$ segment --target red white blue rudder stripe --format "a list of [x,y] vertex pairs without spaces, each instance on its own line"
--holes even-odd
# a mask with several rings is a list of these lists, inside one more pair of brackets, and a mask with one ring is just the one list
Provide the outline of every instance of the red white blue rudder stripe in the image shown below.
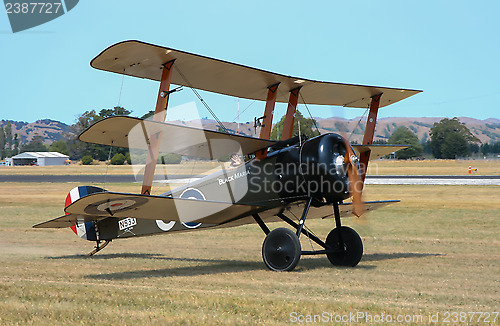
[[[75,234],[84,239],[92,241],[97,241],[97,237],[95,227],[95,223],[91,221],[92,222],[86,222],[82,219],[83,220],[77,220],[77,223],[71,227],[71,228]],[[68,194],[65,201],[65,207],[69,206],[72,203],[81,198],[93,193],[101,192],[105,192],[105,190],[101,188],[92,186],[80,186],[72,189]]]

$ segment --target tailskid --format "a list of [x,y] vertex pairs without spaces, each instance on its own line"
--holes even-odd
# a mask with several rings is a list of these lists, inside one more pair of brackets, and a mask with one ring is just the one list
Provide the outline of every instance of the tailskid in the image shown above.
[[97,242],[96,240],[96,245],[94,249],[94,250],[87,254],[88,257],[92,256],[98,252],[106,247],[112,240],[98,240]]

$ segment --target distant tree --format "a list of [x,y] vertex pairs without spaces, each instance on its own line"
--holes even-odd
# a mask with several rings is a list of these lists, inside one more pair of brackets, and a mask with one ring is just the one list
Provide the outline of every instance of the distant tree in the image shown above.
[[493,143],[486,143],[481,145],[480,148],[480,152],[484,155],[486,156],[490,154],[500,154],[500,142],[497,142]]
[[77,136],[95,123],[105,118],[116,116],[128,115],[132,112],[130,111],[118,106],[111,109],[101,109],[98,115],[95,110],[87,111],[77,117],[76,122],[70,127],[74,135],[68,142],[69,154],[72,158],[77,159],[84,157],[82,156],[90,155],[98,160],[102,161],[107,160],[110,155],[112,156],[117,153],[121,153],[125,156],[128,151],[128,148],[122,148],[112,147],[110,151],[109,146],[85,143],[78,140]]
[[[462,156],[467,156],[469,153],[469,147],[466,145],[470,142],[480,142],[478,138],[473,135],[468,128],[456,118],[451,119],[445,118],[439,122],[434,124],[430,131],[431,139],[431,146],[434,157],[438,158],[453,159]],[[449,146],[457,146],[457,148],[446,148]],[[449,136],[454,135],[456,136]]]
[[470,143],[468,144],[469,146],[469,152],[477,154],[480,153],[480,146],[476,143]]
[[182,156],[178,154],[168,153],[170,154],[161,155],[163,156],[159,157],[159,161],[163,164],[177,164],[181,163],[182,160]]
[[485,144],[481,144],[481,146],[479,148],[481,149],[481,153],[483,153],[483,155],[488,155],[490,152],[490,144],[486,143]]
[[444,158],[453,159],[461,156],[465,156],[469,154],[469,149],[467,140],[458,133],[448,133],[445,137],[444,141],[442,145],[442,157]]
[[101,119],[95,111],[96,110],[89,110],[91,111],[86,111],[82,114],[77,116],[76,122],[70,126],[71,131],[72,131],[74,136],[68,140],[68,145],[71,157],[75,159],[79,159],[91,154],[96,156],[94,144],[90,144],[79,141],[77,137],[81,133],[88,128],[93,124]]
[[93,159],[91,155],[86,155],[82,157],[81,161],[83,165],[91,165],[93,163]]
[[13,153],[11,154],[15,155],[19,154],[19,147],[20,145],[18,135],[19,134],[15,133],[14,138],[14,146]]
[[[292,137],[297,136],[299,133],[298,123],[300,122],[300,130],[301,134],[306,136],[310,138],[317,136],[320,134],[315,128],[315,120],[310,118],[304,118],[302,114],[297,110],[296,113],[294,122],[293,126],[293,130]],[[272,128],[270,139],[277,139],[281,137],[281,131],[282,133],[285,117],[284,115],[279,122]]]
[[21,147],[21,152],[44,152],[48,151],[48,147],[43,144],[43,140],[44,140],[42,136],[37,135],[35,136],[34,136],[30,142],[25,145]]
[[113,165],[122,165],[124,164],[126,159],[125,157],[126,156],[121,153],[117,153],[111,158],[111,162],[109,162]]
[[412,131],[405,127],[401,126],[395,130],[389,138],[388,141],[389,144],[394,144],[409,145],[410,147],[396,152],[395,155],[397,159],[407,159],[417,157],[421,155],[423,150],[423,146],[419,142],[418,138]]
[[67,155],[69,155],[69,149],[67,143],[63,140],[59,140],[51,144],[50,148],[49,146],[49,151],[58,152]]
[[424,142],[422,142],[423,148],[423,153],[430,155],[432,155],[432,149],[431,142],[432,141],[428,140]]
[[133,112],[125,109],[125,108],[118,106],[117,106],[112,109],[103,109],[100,111],[98,116],[102,119],[114,116],[127,116],[131,114]]
[[140,117],[142,119],[147,119],[153,116],[154,116],[155,111],[153,110],[148,111],[146,114],[145,114]]
[[72,125],[71,124],[70,128],[74,133],[79,134],[88,128],[94,123],[102,119],[96,112],[95,110],[89,110],[91,111],[86,111],[82,114],[78,115],[77,118],[76,122]]
[[6,141],[4,129],[3,127],[0,127],[0,157],[2,160],[5,156],[5,149]]
[[491,149],[491,153],[498,154],[500,154],[500,142],[496,142],[492,144]]
[[5,128],[4,127],[5,132],[5,136],[6,152],[6,156],[12,156],[12,140],[13,142],[12,133],[12,126],[10,121],[7,121]]

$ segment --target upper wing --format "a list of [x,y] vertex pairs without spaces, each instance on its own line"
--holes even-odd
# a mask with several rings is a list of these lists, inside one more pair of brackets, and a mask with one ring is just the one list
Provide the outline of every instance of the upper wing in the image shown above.
[[161,134],[160,147],[160,152],[173,153],[207,159],[217,159],[232,153],[250,154],[273,145],[274,141],[201,129],[123,116],[117,116],[100,120],[79,135],[79,140],[90,143],[147,150],[149,141],[153,136]]
[[374,160],[384,156],[392,153],[409,147],[408,145],[385,145],[379,144],[365,145],[353,144],[352,146],[358,157],[361,153],[365,152],[370,151],[370,160]]
[[243,98],[265,101],[268,87],[280,82],[277,102],[288,103],[288,92],[301,86],[300,94],[308,104],[331,105],[360,108],[365,108],[369,106],[372,96],[383,94],[380,103],[380,107],[384,107],[421,92],[417,90],[402,89],[324,82],[283,75],[186,52],[138,41],[124,41],[108,47],[91,61],[91,66],[97,69],[143,78],[160,81],[162,65],[175,59],[174,68],[172,74],[172,83],[212,92]]
[[255,211],[264,208],[256,205],[248,205],[219,202],[145,195],[105,192],[92,194],[79,199],[66,207],[65,211],[70,214],[33,226],[37,228],[55,228],[73,226],[77,220],[92,221],[113,217],[118,218],[130,217],[144,219],[178,221],[186,223],[194,222],[199,223],[219,224],[248,215]]

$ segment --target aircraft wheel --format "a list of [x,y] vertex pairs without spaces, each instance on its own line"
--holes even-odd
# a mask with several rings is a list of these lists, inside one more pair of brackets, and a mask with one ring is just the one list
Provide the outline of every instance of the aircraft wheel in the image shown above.
[[[337,253],[328,253],[327,257],[332,264],[338,266],[349,266],[353,267],[357,265],[361,259],[363,252],[363,246],[362,241],[356,231],[351,228],[344,226],[343,225],[341,229],[342,235],[342,239],[344,243],[344,251]],[[337,228],[334,228],[328,235],[326,239],[326,244],[335,249],[339,249],[338,232]]]
[[301,252],[301,247],[300,242],[296,234],[292,230],[285,228],[277,228],[269,233],[265,239],[262,248],[262,252],[263,260],[267,267],[274,271],[290,271],[294,269],[300,260]]

